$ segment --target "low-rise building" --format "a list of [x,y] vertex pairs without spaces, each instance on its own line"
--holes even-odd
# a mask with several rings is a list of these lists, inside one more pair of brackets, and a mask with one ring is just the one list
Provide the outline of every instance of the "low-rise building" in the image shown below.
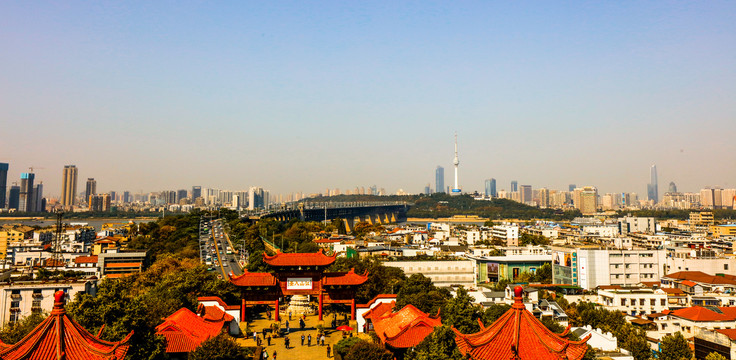
[[667,293],[660,289],[634,288],[624,288],[616,286],[603,286],[598,288],[598,304],[605,306],[608,310],[630,314],[632,316],[644,315],[658,313],[668,309],[668,300]]
[[121,252],[119,253],[102,253],[97,255],[98,259],[97,265],[100,271],[101,276],[104,277],[115,278],[136,273],[142,272],[147,264],[147,252]]
[[551,264],[552,260],[552,255],[517,255],[495,256],[467,256],[476,263],[476,280],[480,283],[497,282],[501,280],[516,281],[522,273],[535,273],[535,271],[545,264]]
[[446,287],[462,285],[466,288],[471,288],[475,286],[475,277],[474,266],[475,264],[473,260],[420,260],[416,261],[387,261],[382,264],[386,266],[401,268],[408,277],[414,274],[421,274],[431,279],[434,285],[440,287]]

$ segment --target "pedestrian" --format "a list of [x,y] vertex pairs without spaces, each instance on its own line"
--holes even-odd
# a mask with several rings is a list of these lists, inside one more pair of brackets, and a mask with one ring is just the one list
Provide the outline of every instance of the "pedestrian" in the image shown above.
[[292,318],[292,313],[293,312],[289,311],[288,316],[289,316],[289,320],[293,319]]
[[273,360],[276,360],[277,353],[275,350],[273,353]]
[[266,339],[267,339],[267,343],[269,347],[271,344],[271,335],[269,334]]
[[254,342],[257,342],[257,332],[255,331],[254,330],[253,335]]
[[321,346],[324,346],[325,344],[325,338],[324,334],[323,334],[320,339],[321,341]]
[[288,319],[285,323],[286,327],[286,333],[288,334],[290,331],[290,327]]
[[285,348],[288,349],[289,349],[289,345],[290,341],[287,335],[284,340],[285,344]]
[[264,349],[263,353],[262,354],[262,358],[265,360],[269,359],[268,358],[268,354],[266,350]]
[[303,346],[305,338],[304,334],[302,334],[301,337],[301,346]]
[[327,344],[327,349],[326,347],[327,354],[328,359],[330,357],[331,349],[329,344]]
[[312,338],[310,333],[308,336],[308,342],[307,340],[308,346],[311,346],[311,342]]

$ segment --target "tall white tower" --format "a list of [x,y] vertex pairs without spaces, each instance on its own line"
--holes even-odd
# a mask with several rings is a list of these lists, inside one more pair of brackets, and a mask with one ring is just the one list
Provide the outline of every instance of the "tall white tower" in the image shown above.
[[459,160],[457,146],[457,133],[455,133],[455,150],[454,154],[455,154],[453,162],[454,166],[454,187],[452,190],[451,194],[454,195],[458,195],[461,193],[461,189],[459,188],[458,181],[458,170]]

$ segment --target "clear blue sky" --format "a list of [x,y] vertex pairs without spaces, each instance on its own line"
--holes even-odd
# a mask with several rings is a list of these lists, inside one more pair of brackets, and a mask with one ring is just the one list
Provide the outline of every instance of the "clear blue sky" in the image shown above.
[[322,192],[325,187],[346,189],[369,185],[418,192],[429,182],[434,188],[434,167],[445,166],[448,184],[452,183],[453,132],[460,136],[460,183],[465,190],[482,189],[484,178],[496,177],[502,190],[512,179],[531,186],[564,189],[568,183],[598,186],[600,192],[627,191],[645,194],[650,164],[658,165],[661,193],[672,180],[684,191],[695,191],[707,185],[736,186],[736,1],[677,2],[610,1],[606,2],[392,2],[278,2],[78,2],[0,1],[0,161],[10,163],[13,182],[31,164],[49,194],[59,194],[63,164],[77,164],[82,188],[86,177],[96,177],[100,191],[152,191],[201,186],[237,190],[256,184],[279,192]]

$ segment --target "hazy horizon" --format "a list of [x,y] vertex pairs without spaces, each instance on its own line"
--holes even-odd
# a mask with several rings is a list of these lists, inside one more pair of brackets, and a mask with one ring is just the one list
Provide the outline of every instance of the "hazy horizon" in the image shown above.
[[98,192],[190,190],[192,185],[231,190],[260,186],[275,194],[297,192],[311,193],[375,185],[393,194],[399,187],[410,193],[421,193],[428,182],[433,189],[435,166],[445,167],[445,185],[453,185],[453,134],[458,133],[461,188],[482,191],[485,178],[497,178],[497,190],[508,189],[510,181],[565,191],[568,184],[596,186],[600,192],[635,192],[645,199],[650,165],[657,164],[660,198],[672,180],[682,192],[694,192],[706,186],[736,187],[736,105],[736,2],[575,3],[397,2],[347,3],[336,2],[200,3],[87,3],[71,2],[0,2],[0,125],[5,131],[0,146],[0,162],[9,162],[8,187],[33,165],[46,196],[59,196],[63,165],[78,166],[78,192],[83,192],[87,177],[96,178]]

